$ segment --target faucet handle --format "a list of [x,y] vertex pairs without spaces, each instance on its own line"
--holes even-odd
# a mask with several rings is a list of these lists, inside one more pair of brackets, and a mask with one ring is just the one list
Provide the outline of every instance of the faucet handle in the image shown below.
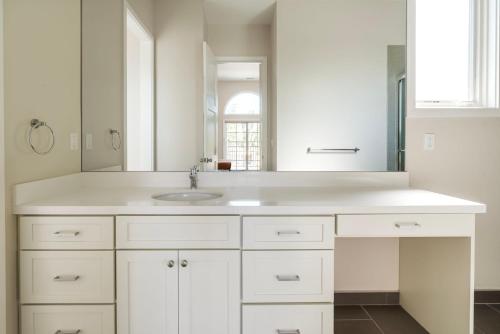
[[191,169],[190,171],[191,175],[194,175],[198,173],[199,169],[198,165],[194,165]]

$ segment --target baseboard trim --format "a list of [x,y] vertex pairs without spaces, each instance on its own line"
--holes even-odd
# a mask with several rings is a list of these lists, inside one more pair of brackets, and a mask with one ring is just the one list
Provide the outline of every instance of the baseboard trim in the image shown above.
[[399,305],[399,292],[339,292],[334,294],[334,301],[335,305]]
[[[334,298],[335,304],[338,305],[399,305],[400,299],[400,292],[336,292]],[[500,290],[476,290],[474,294],[474,304],[500,304]]]
[[500,304],[500,290],[476,290],[474,296],[475,294],[475,303],[478,304]]

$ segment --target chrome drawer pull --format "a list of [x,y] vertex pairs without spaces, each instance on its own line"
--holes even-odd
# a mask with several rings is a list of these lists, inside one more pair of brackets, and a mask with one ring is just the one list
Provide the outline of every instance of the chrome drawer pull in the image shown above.
[[302,233],[299,231],[295,231],[289,230],[291,231],[277,231],[277,235],[279,236],[284,235],[299,235]]
[[278,281],[285,282],[300,281],[300,276],[298,275],[277,275],[276,278]]
[[77,334],[81,333],[81,330],[79,329],[75,329],[77,330],[58,330],[53,334]]
[[295,330],[288,329],[290,330],[282,329],[278,329],[276,330],[277,334],[299,334],[301,333],[299,329],[293,329]]
[[413,229],[420,228],[421,226],[421,225],[415,222],[410,222],[406,223],[396,223],[394,224],[396,228],[401,229]]
[[76,281],[80,279],[80,276],[78,275],[58,275],[53,278],[54,281],[63,282],[67,282]]
[[78,231],[57,231],[53,233],[54,235],[59,237],[62,236],[70,236],[75,237],[79,235],[81,233]]

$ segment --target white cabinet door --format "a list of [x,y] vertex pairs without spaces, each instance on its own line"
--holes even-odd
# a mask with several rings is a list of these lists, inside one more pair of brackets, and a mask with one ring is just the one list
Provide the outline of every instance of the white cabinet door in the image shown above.
[[117,334],[178,334],[178,251],[117,251]]
[[240,251],[179,251],[180,266],[179,279],[179,334],[240,334]]

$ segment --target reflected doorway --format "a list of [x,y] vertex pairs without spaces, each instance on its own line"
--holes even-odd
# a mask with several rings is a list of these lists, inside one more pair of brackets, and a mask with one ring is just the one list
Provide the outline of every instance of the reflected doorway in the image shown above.
[[143,24],[139,20],[130,7],[127,8],[126,51],[126,115],[124,127],[126,130],[124,145],[125,145],[124,155],[125,170],[130,171],[154,171],[154,163],[154,40],[153,36]]
[[238,61],[238,59],[218,59],[217,73],[218,81],[219,121],[219,147],[223,149],[218,152],[219,161],[218,170],[245,171],[267,171],[267,65],[264,59],[247,59]]

